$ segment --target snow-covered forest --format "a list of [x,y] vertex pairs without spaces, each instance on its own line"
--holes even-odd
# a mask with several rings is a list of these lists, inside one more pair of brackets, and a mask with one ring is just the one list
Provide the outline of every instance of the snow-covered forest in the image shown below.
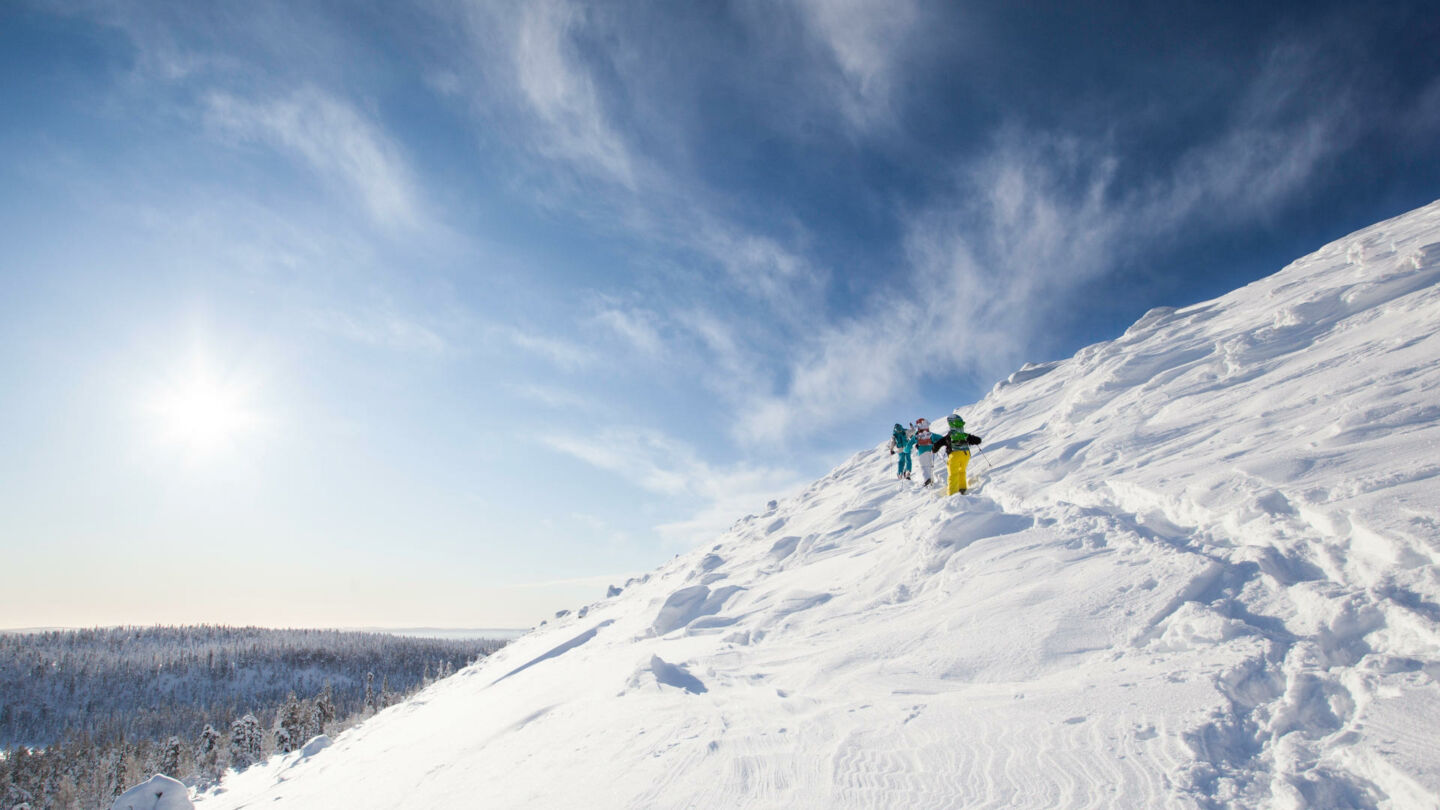
[[339,730],[500,647],[494,640],[442,640],[357,632],[198,626],[194,627],[104,628],[0,635],[0,793],[6,809],[27,802],[35,809],[103,806],[126,787],[157,771],[205,784],[216,779],[228,768],[242,769],[273,754],[291,751],[315,735]]

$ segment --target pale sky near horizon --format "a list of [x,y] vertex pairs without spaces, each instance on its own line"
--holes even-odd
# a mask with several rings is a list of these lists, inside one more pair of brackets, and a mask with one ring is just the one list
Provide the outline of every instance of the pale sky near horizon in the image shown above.
[[1117,334],[1152,306],[1193,304],[1253,280],[1348,232],[1440,196],[1440,17],[1424,3],[1184,3],[1119,5],[852,1],[590,4],[563,0],[304,3],[21,0],[0,10],[0,627],[209,622],[281,626],[518,627],[591,601],[886,438],[891,425],[972,402],[1022,362],[1054,359]]

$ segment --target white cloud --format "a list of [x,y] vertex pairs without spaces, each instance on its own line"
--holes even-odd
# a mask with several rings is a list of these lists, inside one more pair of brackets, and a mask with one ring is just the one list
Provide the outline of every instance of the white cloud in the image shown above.
[[302,160],[311,170],[341,194],[357,196],[373,220],[386,227],[411,227],[420,221],[419,205],[411,173],[397,145],[375,124],[345,102],[310,86],[281,97],[255,101],[220,92],[211,92],[206,99],[206,121],[214,130],[235,138],[265,143]]
[[704,461],[699,451],[686,443],[650,430],[613,428],[600,431],[580,443],[551,437],[542,437],[541,441],[554,450],[570,455],[600,469],[609,471],[649,492],[699,505],[689,518],[656,526],[657,532],[676,546],[685,548],[715,536],[748,511],[754,511],[767,501],[796,488],[802,483],[798,473],[788,469],[762,467],[743,464],[719,467]]
[[642,353],[652,356],[658,356],[663,351],[664,343],[650,313],[639,310],[627,310],[616,307],[605,307],[596,316],[596,321],[624,339]]
[[801,254],[788,248],[773,238],[753,233],[707,214],[695,214],[701,225],[684,233],[682,238],[684,243],[724,269],[735,288],[769,305],[774,312],[793,318],[814,310],[811,298],[823,287],[827,279],[826,274]]
[[561,0],[536,0],[513,6],[474,3],[467,5],[464,20],[475,59],[480,63],[479,74],[472,83],[478,105],[488,107],[495,102],[495,94],[515,99],[532,124],[520,143],[548,159],[562,162],[585,174],[634,190],[642,162],[610,121],[596,81],[574,47],[576,33],[598,9]]
[[426,85],[439,95],[447,97],[456,97],[461,95],[464,89],[461,77],[455,72],[451,70],[436,70],[426,74],[424,78]]
[[654,431],[608,429],[601,431],[581,442],[546,436],[540,440],[555,450],[575,457],[595,467],[615,473],[648,491],[661,495],[678,496],[693,490],[696,465],[703,466],[691,449]]
[[712,372],[706,382],[721,392],[729,394],[733,400],[742,401],[742,394],[766,387],[768,382],[765,372],[765,366],[757,352],[743,341],[737,332],[756,331],[732,318],[722,318],[711,312],[696,308],[682,314],[677,321],[690,333],[697,337],[707,355],[706,368]]
[[490,336],[512,347],[544,358],[553,364],[564,369],[573,370],[589,366],[596,362],[596,355],[586,348],[563,339],[533,333],[509,326],[493,325],[488,329]]
[[587,404],[579,394],[570,390],[529,382],[517,384],[505,384],[505,388],[518,397],[551,409],[560,410],[578,408]]
[[916,30],[920,16],[917,4],[911,0],[799,0],[797,6],[810,34],[820,42],[834,60],[839,75],[827,95],[838,105],[842,114],[854,125],[865,128],[890,120],[893,109],[892,95],[900,81],[897,75],[899,58],[906,52],[905,43]]
[[[943,169],[955,178],[952,192],[903,215],[907,267],[889,269],[902,305],[887,304],[835,323],[825,303],[829,274],[811,258],[802,226],[750,228],[723,213],[734,209],[674,165],[641,155],[686,155],[685,126],[662,127],[622,102],[666,87],[665,79],[635,72],[654,63],[635,58],[632,18],[610,9],[544,0],[507,16],[490,7],[472,13],[469,29],[483,77],[473,98],[496,120],[523,122],[515,138],[553,165],[605,182],[558,189],[592,217],[657,252],[669,247],[698,260],[678,274],[686,288],[665,322],[619,307],[600,312],[598,322],[643,352],[653,353],[660,335],[694,335],[685,347],[707,354],[702,382],[737,405],[734,435],[752,443],[774,442],[801,423],[833,424],[862,416],[942,375],[1000,376],[1024,360],[1080,289],[1185,229],[1262,215],[1294,197],[1347,139],[1345,93],[1320,106],[1296,90],[1319,76],[1314,49],[1282,44],[1234,108],[1224,130],[1145,182],[1118,183],[1127,158],[1109,140],[1007,127],[996,133],[988,149]],[[790,36],[798,19],[812,60],[798,60],[806,89],[815,89],[863,135],[893,113],[915,43],[926,35],[925,10],[915,1],[801,0],[786,14],[761,5],[739,6],[751,26],[769,25]],[[498,111],[496,97],[509,98],[522,112]],[[544,170],[536,195],[556,192]],[[1112,131],[1127,132],[1143,125],[1117,120]]]
[[448,341],[432,328],[392,309],[370,309],[358,311],[345,311],[333,309],[316,309],[309,314],[312,324],[322,331],[364,344],[402,350],[438,354],[446,352],[451,348]]
[[[675,126],[668,111],[646,110],[644,97],[662,93],[668,83],[651,62],[638,58],[634,40],[651,20],[609,7],[558,0],[539,0],[519,6],[519,14],[488,4],[467,5],[463,22],[473,62],[461,84],[469,88],[475,115],[489,127],[498,126],[521,150],[541,159],[540,166],[516,165],[517,184],[541,206],[562,208],[568,216],[588,217],[601,229],[627,234],[641,244],[666,246],[701,258],[699,273],[709,282],[717,267],[731,287],[766,304],[784,318],[794,320],[798,301],[824,287],[827,277],[808,260],[799,246],[740,225],[720,212],[730,203],[716,199],[701,182],[654,155],[686,155],[691,148],[682,126]],[[784,223],[797,244],[806,238],[798,223]],[[608,99],[631,99],[629,106]]]
[[1440,77],[1436,77],[1418,96],[1413,107],[1400,116],[1399,127],[1411,140],[1428,145],[1440,132]]
[[1327,159],[1352,142],[1349,107],[1342,87],[1324,105],[1306,104],[1295,88],[1313,80],[1318,71],[1308,51],[1281,47],[1238,105],[1228,128],[1183,156],[1169,172],[1123,190],[1114,181],[1124,159],[1105,142],[1008,128],[999,132],[987,154],[956,169],[955,194],[907,218],[905,286],[909,307],[888,306],[818,331],[790,360],[789,382],[781,390],[758,393],[741,411],[733,432],[738,438],[756,444],[776,441],[806,422],[834,423],[861,416],[941,375],[1003,376],[1027,357],[1081,287],[1188,228],[1225,226],[1277,210],[1308,186]]
[[[1274,47],[1260,74],[1237,105],[1227,130],[1219,138],[1183,156],[1170,181],[1159,185],[1136,207],[1138,216],[1172,228],[1191,218],[1230,220],[1262,216],[1302,189],[1327,158],[1350,146],[1362,126],[1371,125],[1356,117],[1349,87],[1323,79],[1323,56],[1316,47],[1289,41]],[[1309,102],[1309,96],[1319,81],[1327,81],[1328,92],[1323,103]]]

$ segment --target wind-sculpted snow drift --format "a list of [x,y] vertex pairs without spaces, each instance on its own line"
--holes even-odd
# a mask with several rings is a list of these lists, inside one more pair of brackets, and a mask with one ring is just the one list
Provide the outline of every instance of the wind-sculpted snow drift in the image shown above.
[[353,730],[307,761],[254,768],[197,801],[201,808],[473,808],[1437,807],[1440,796],[1440,384],[1440,202],[1343,239],[1269,277],[1207,304],[1151,311],[1122,336],[1057,363],[1025,367],[963,413],[988,438],[970,497],[947,499],[895,479],[883,446],[859,453],[806,490],[575,617],[545,628]]

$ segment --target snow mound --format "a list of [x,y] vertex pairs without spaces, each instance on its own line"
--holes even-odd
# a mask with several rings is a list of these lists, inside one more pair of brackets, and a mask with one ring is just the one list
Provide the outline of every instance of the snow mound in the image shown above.
[[732,622],[724,619],[707,619],[720,611],[729,598],[745,588],[738,586],[727,586],[711,591],[705,584],[680,589],[669,596],[654,620],[650,629],[655,635],[661,636],[683,627],[690,628],[723,626]]
[[1440,202],[1344,238],[1260,281],[1203,305],[1152,310],[1116,340],[1091,346],[1062,361],[1024,367],[963,413],[986,442],[971,463],[971,494],[956,498],[894,478],[885,444],[858,453],[794,498],[773,503],[703,548],[677,558],[587,611],[561,619],[339,737],[331,753],[292,773],[273,763],[227,778],[225,792],[197,797],[204,810],[262,806],[383,808],[490,807],[668,808],[672,807],[839,808],[930,807],[1435,808],[1440,800],[1440,397]]
[[194,806],[189,798],[186,786],[177,780],[167,776],[156,774],[146,781],[127,790],[119,796],[111,806],[111,810],[193,810]]
[[314,737],[309,741],[300,749],[300,758],[307,759],[328,748],[333,744],[331,738],[327,735],[322,734]]

